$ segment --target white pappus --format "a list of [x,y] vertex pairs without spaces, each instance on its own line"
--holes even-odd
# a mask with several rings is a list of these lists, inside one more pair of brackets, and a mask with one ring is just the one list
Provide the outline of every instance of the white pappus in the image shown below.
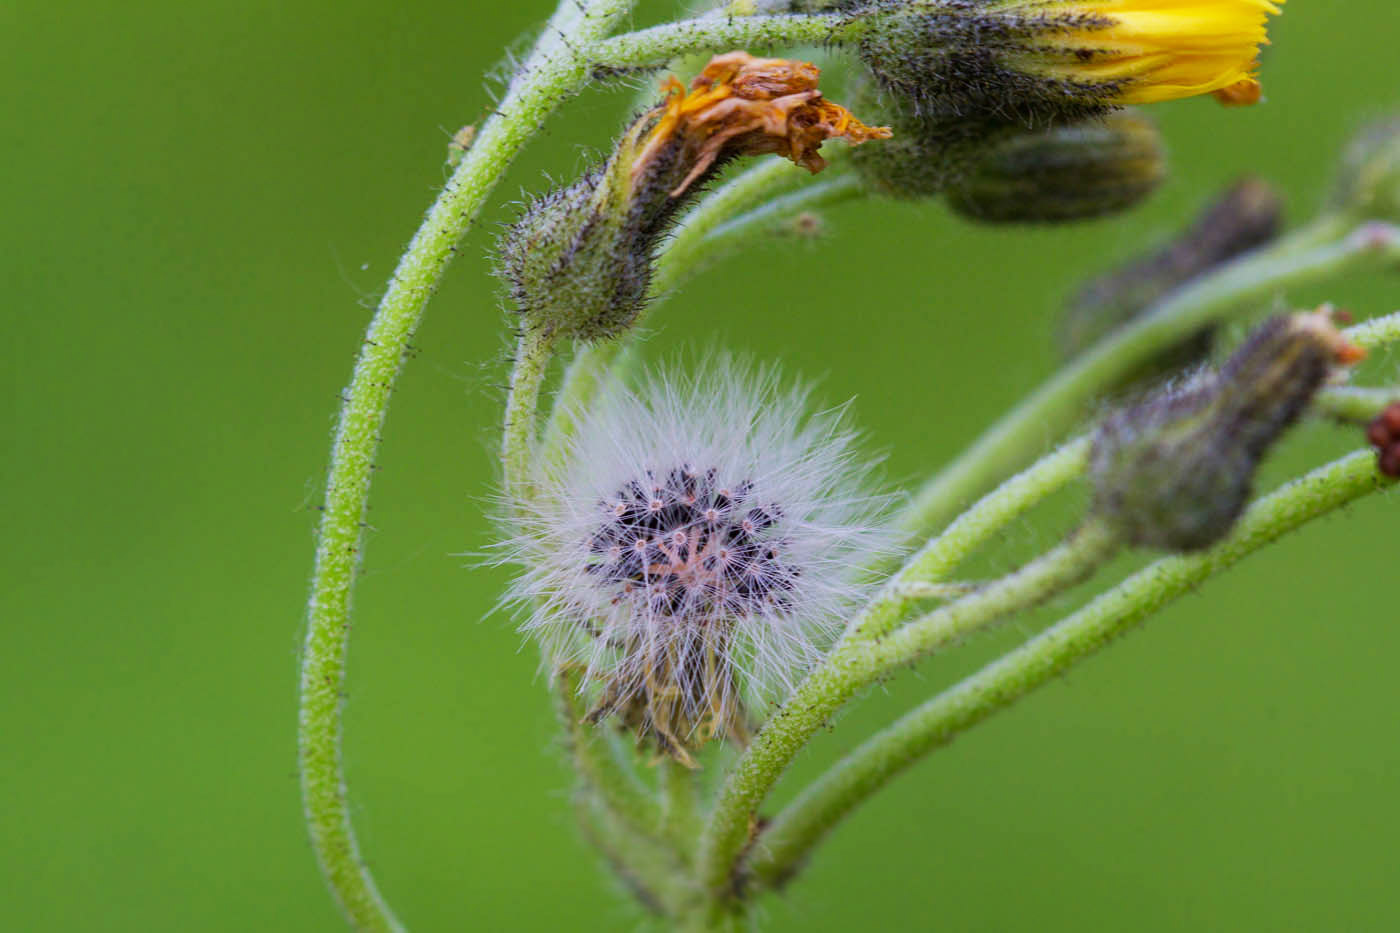
[[749,709],[784,695],[822,655],[865,591],[862,574],[893,538],[882,523],[888,500],[867,491],[872,461],[857,450],[842,410],[807,415],[807,390],[783,387],[774,369],[758,369],[721,358],[704,361],[695,375],[652,374],[633,389],[614,384],[588,411],[577,414],[577,428],[563,458],[537,468],[530,500],[509,503],[516,517],[506,551],[521,570],[509,598],[530,612],[523,629],[542,641],[549,665],[581,667],[584,683],[602,686],[590,717],[594,721],[614,713],[642,739],[652,739],[660,751],[693,766],[690,752],[712,735],[745,741]]

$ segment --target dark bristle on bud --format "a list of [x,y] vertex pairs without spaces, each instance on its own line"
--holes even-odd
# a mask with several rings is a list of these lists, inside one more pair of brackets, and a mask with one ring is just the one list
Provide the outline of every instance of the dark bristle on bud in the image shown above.
[[[623,142],[610,162],[589,171],[575,182],[535,199],[501,239],[498,254],[513,302],[530,327],[561,336],[594,342],[621,333],[634,321],[646,303],[658,244],[689,199],[669,194],[682,177],[675,159],[654,158],[650,166],[635,179],[631,172],[635,148]],[[720,170],[727,160],[717,159],[707,176]],[[645,122],[633,127],[628,137],[639,136]],[[686,193],[702,190],[697,184]]]
[[1105,24],[1101,17],[1071,10],[1060,12],[1047,3],[1043,9],[1013,9],[1004,4],[964,0],[921,2],[914,0],[876,0],[851,12],[865,27],[857,46],[861,58],[885,89],[910,101],[921,114],[934,119],[991,120],[1035,129],[1102,115],[1112,110],[1124,81],[1067,80],[1017,66],[1022,60],[1034,60],[1046,46],[1046,37],[1070,29],[1089,29]]
[[851,152],[851,164],[873,190],[885,196],[902,199],[919,199],[939,195],[961,179],[977,162],[994,142],[1017,131],[1015,127],[998,120],[972,119],[921,112],[912,99],[884,90],[869,73],[858,70],[847,89],[854,109],[891,126],[894,136],[879,146],[860,147]]
[[1117,528],[1129,543],[1173,550],[1193,550],[1208,547],[1228,533],[1250,497],[1255,472],[1268,449],[1293,424],[1313,396],[1341,366],[1354,362],[1363,354],[1332,325],[1327,310],[1273,317],[1257,328],[1217,372],[1204,374],[1183,387],[1163,390],[1106,418],[1096,434],[1091,469],[1095,489],[1094,512]]
[[1087,219],[1119,212],[1136,205],[1154,191],[1166,177],[1166,153],[1158,130],[1146,116],[1136,111],[1119,111],[1101,118],[1039,131],[1019,132],[1005,137],[989,149],[947,192],[948,205],[960,215],[985,223],[1054,223]]
[[[1266,182],[1252,178],[1241,179],[1210,203],[1189,227],[1159,249],[1129,261],[1126,265],[1089,282],[1071,301],[1059,327],[1059,344],[1066,359],[1075,357],[1114,330],[1132,321],[1168,294],[1217,267],[1276,238],[1281,225],[1282,199]],[[1130,377],[1129,383],[1155,382],[1165,375],[1202,361],[1209,355],[1214,339],[1214,328],[1205,328],[1163,352]]]
[[1372,446],[1377,447],[1378,469],[1386,476],[1400,478],[1400,400],[1387,406],[1368,426],[1367,437]]

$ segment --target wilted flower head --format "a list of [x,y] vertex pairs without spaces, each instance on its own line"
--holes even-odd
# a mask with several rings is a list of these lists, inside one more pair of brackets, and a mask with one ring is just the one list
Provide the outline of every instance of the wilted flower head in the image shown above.
[[858,14],[870,18],[870,29],[860,38],[863,59],[888,87],[915,99],[925,108],[971,116],[981,113],[1036,122],[1094,114],[1119,105],[1158,102],[1214,92],[1226,104],[1252,103],[1260,97],[1255,77],[1257,48],[1267,43],[1266,18],[1280,10],[1271,0],[879,0]]
[[509,549],[522,570],[511,597],[532,611],[524,628],[543,642],[550,664],[582,666],[585,683],[600,687],[591,720],[615,714],[638,735],[679,760],[693,765],[692,751],[712,735],[743,741],[747,733],[746,700],[764,700],[788,689],[822,653],[862,590],[857,576],[885,541],[877,521],[882,502],[861,487],[869,470],[837,412],[804,417],[805,392],[780,389],[775,375],[720,361],[692,379],[655,375],[634,390],[617,387],[582,419],[565,462],[542,470]]
[[687,88],[674,76],[663,83],[664,100],[635,119],[625,130],[607,161],[574,182],[536,199],[500,240],[501,271],[528,328],[590,341],[617,335],[634,321],[647,298],[656,247],[690,196],[725,165],[737,157],[777,153],[816,173],[826,164],[818,152],[825,140],[840,137],[853,145],[891,135],[887,128],[865,126],[843,107],[825,99],[818,87],[819,68],[803,61],[758,58],[738,51],[714,57]]

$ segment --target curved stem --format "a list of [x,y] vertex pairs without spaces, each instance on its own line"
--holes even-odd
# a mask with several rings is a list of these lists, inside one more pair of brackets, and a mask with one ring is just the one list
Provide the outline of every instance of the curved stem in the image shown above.
[[1319,393],[1311,407],[1315,414],[1350,424],[1367,424],[1389,405],[1400,400],[1400,387],[1364,387],[1341,386],[1325,389]]
[[754,849],[751,874],[765,885],[780,886],[798,870],[816,843],[848,813],[920,758],[1106,646],[1176,598],[1288,532],[1387,484],[1377,474],[1372,453],[1362,450],[1316,470],[1288,484],[1252,505],[1228,538],[1206,552],[1161,558],[996,662],[916,708],[860,746],[790,803],[774,820]]
[[673,58],[694,52],[719,51],[737,48],[762,49],[801,44],[825,45],[855,39],[867,26],[844,14],[803,14],[739,16],[716,12],[680,22],[665,24],[617,36],[599,43],[592,53],[592,62],[598,70],[627,70],[664,65]]
[[310,595],[300,680],[299,763],[305,813],[312,844],[331,890],[353,927],[366,930],[395,930],[400,928],[362,861],[351,825],[340,759],[341,717],[352,590],[361,554],[372,470],[388,402],[409,342],[419,324],[425,306],[463,233],[512,158],[560,100],[583,86],[589,67],[574,50],[603,36],[631,5],[625,0],[596,0],[587,4],[563,0],[542,39],[510,87],[497,115],[486,122],[410,243],[371,322],[343,402],[332,451]]
[[968,510],[906,562],[903,568],[884,586],[876,597],[852,622],[847,631],[846,638],[867,640],[879,638],[893,629],[910,605],[924,596],[910,584],[939,582],[970,554],[1035,505],[1085,471],[1092,443],[1088,437],[1081,437],[1064,445],[1015,477],[1007,481]]
[[879,641],[854,640],[842,642],[797,688],[770,718],[729,773],[701,842],[699,867],[702,881],[719,900],[731,897],[737,880],[732,873],[756,823],[757,809],[794,756],[848,699],[895,668],[909,663],[1014,612],[1033,606],[1083,579],[1112,554],[1119,543],[1115,535],[1101,523],[1090,521],[1062,544],[1013,573],[964,598],[932,612]]
[[1087,403],[1156,352],[1226,316],[1235,309],[1284,288],[1326,280],[1362,268],[1372,268],[1400,260],[1400,230],[1387,224],[1366,224],[1338,241],[1299,248],[1297,242],[1310,240],[1306,230],[1276,245],[1249,255],[1170,295],[1154,311],[1113,333],[1061,371],[997,423],[957,459],[920,490],[900,520],[910,534],[943,527],[967,503],[1033,457],[1081,418]]
[[506,489],[513,495],[528,495],[530,467],[534,456],[539,395],[556,342],[553,335],[528,330],[519,337],[505,413],[502,453]]

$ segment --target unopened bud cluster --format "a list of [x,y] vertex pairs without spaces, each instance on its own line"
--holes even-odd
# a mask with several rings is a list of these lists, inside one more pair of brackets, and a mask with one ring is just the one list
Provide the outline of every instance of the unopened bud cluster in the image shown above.
[[1334,327],[1326,310],[1273,317],[1257,328],[1217,373],[1206,373],[1180,387],[1168,388],[1106,418],[1095,437],[1091,469],[1095,490],[1094,511],[1132,544],[1178,550],[1194,550],[1212,545],[1230,530],[1249,498],[1256,469],[1268,449],[1292,425],[1315,394],[1338,370],[1365,355]]
[[666,100],[644,113],[626,129],[607,162],[570,184],[533,201],[502,239],[499,249],[502,272],[527,329],[590,341],[614,336],[631,325],[647,301],[657,246],[689,198],[730,161],[742,155],[780,154],[815,173],[826,165],[818,151],[825,140],[838,136],[854,144],[889,136],[889,129],[865,126],[843,107],[824,99],[818,87],[819,69],[809,63],[779,59],[759,59],[739,51],[714,58],[687,89],[673,78],[664,85]]

